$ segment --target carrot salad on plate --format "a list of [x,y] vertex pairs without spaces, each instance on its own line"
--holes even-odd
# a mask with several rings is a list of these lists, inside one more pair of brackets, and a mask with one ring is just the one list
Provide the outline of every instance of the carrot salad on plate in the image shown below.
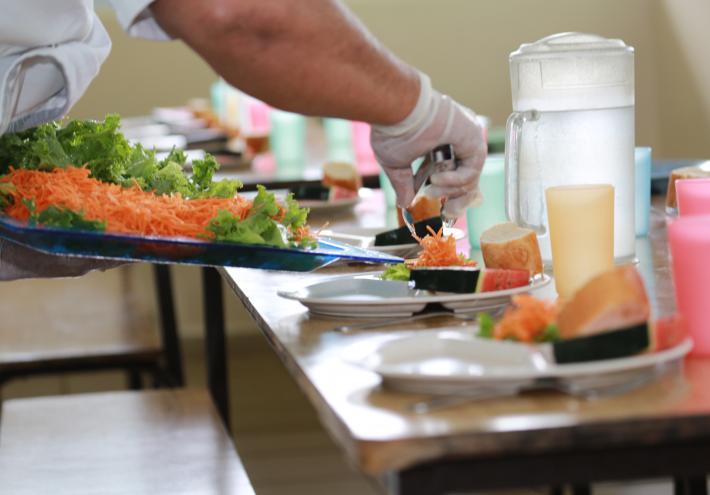
[[476,261],[468,259],[465,255],[457,252],[455,239],[453,235],[443,236],[443,229],[439,229],[436,233],[430,226],[426,226],[430,234],[421,238],[416,238],[420,245],[422,250],[418,257],[413,259],[407,260],[403,263],[388,266],[381,276],[382,280],[408,281],[410,278],[410,268],[429,267],[466,266],[477,266]]

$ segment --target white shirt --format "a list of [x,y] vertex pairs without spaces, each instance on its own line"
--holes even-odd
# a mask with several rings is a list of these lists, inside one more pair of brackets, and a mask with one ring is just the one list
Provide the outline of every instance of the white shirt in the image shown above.
[[[82,96],[110,52],[111,42],[106,31],[94,11],[92,0],[0,0],[0,101],[0,134],[22,130],[63,116]],[[153,0],[110,0],[122,26],[131,35],[160,40],[170,39],[153,18],[148,8]]]
[[132,36],[158,40],[170,40],[171,38],[162,30],[153,17],[149,9],[150,4],[155,0],[109,0],[113,8],[122,27]]

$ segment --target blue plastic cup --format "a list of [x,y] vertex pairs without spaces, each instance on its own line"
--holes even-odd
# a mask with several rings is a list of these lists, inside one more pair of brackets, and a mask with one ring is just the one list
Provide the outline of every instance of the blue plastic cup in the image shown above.
[[652,149],[649,147],[635,147],[635,232],[637,237],[643,237],[648,235],[650,226],[651,190]]
[[483,202],[475,207],[468,208],[466,213],[469,242],[472,249],[480,249],[480,237],[483,232],[494,225],[507,221],[505,210],[505,161],[503,155],[494,155],[488,157],[484,165],[479,182],[479,188],[483,196]]
[[277,176],[281,178],[300,178],[305,168],[306,162],[306,119],[303,115],[274,109],[270,114],[270,145],[276,164]]

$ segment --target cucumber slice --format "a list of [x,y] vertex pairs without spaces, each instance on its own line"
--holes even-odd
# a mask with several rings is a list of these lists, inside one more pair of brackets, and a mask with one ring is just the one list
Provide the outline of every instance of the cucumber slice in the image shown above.
[[410,273],[410,281],[414,281],[414,288],[418,289],[434,291],[441,291],[459,293],[475,293],[477,284],[481,272],[479,268],[470,267],[442,268],[433,267],[429,268],[423,267],[412,269]]
[[[397,229],[382,232],[376,235],[374,243],[375,246],[386,246],[417,243],[413,237],[407,226],[404,226]],[[433,217],[428,219],[419,221],[414,224],[416,235],[421,238],[429,234],[426,226],[430,226],[434,231],[438,231],[443,225],[441,217]]]
[[288,190],[293,193],[294,200],[321,200],[326,201],[330,199],[331,188],[317,184],[313,185],[307,184],[293,187]]
[[552,344],[554,358],[556,363],[560,364],[584,362],[625,357],[637,354],[649,348],[651,342],[648,321],[639,324],[592,335],[563,340]]

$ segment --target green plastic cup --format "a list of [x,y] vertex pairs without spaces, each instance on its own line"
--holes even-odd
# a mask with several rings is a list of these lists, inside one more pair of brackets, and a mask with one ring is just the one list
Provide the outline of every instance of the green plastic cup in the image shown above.
[[351,121],[337,118],[323,118],[323,124],[327,143],[328,153],[328,160],[342,162],[355,163],[355,156],[353,144],[353,127]]
[[505,164],[503,155],[494,155],[488,157],[484,165],[479,182],[479,187],[483,197],[483,201],[481,205],[469,208],[466,213],[469,242],[472,249],[480,249],[480,237],[483,232],[494,225],[507,221],[505,210]]
[[385,199],[385,205],[389,208],[394,208],[396,205],[396,194],[392,185],[390,181],[385,172],[381,169],[379,176],[380,184],[380,188],[382,189]]
[[306,162],[306,119],[303,115],[274,109],[270,114],[270,123],[271,127],[270,138],[270,145],[276,164],[277,176],[281,178],[300,178],[305,168]]

